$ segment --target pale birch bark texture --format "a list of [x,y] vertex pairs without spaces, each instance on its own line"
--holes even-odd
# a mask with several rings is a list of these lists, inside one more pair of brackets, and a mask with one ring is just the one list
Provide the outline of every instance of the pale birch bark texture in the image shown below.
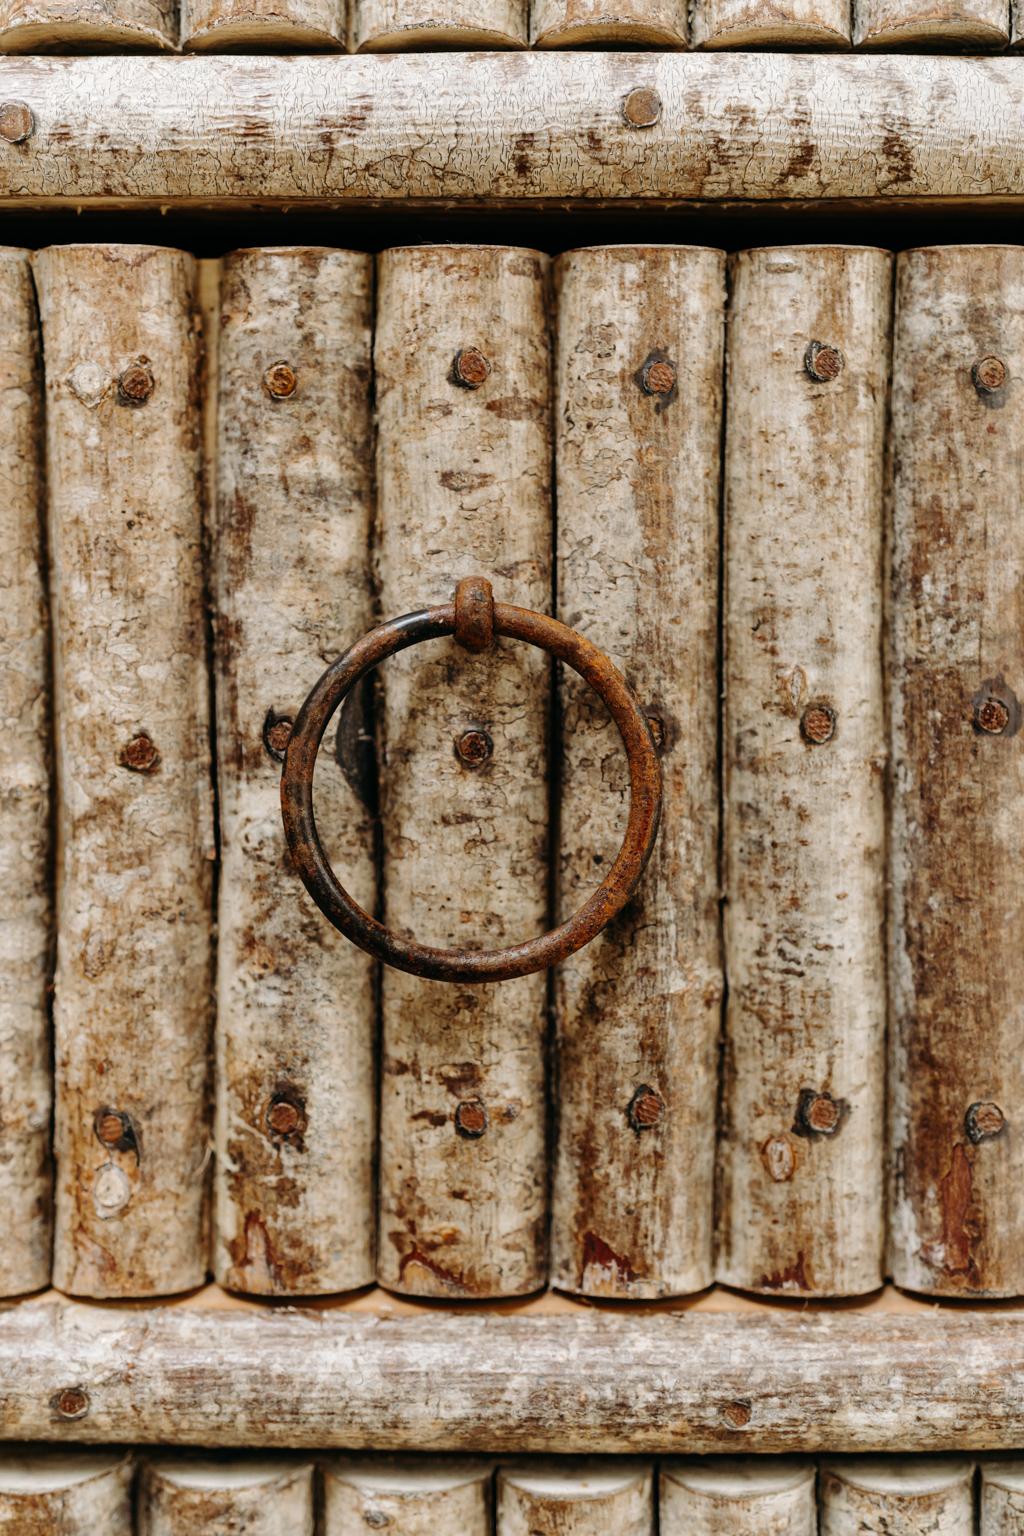
[[974,1536],[974,1464],[967,1460],[921,1458],[880,1458],[824,1463],[820,1470],[821,1536]]
[[818,1536],[815,1464],[793,1459],[756,1457],[744,1458],[717,1457],[696,1461],[666,1461],[661,1468],[659,1511],[659,1536]]
[[[530,250],[492,246],[399,248],[380,260],[376,347],[378,551],[381,611],[388,617],[450,599],[458,579],[479,573],[493,582],[496,598],[547,613],[551,606],[550,373],[547,309],[548,259]],[[478,1297],[521,1294],[546,1281],[545,976],[536,974],[497,985],[443,985],[384,969],[378,1280],[413,1294]],[[387,923],[425,943],[494,948],[540,933],[547,922],[547,728],[549,667],[542,653],[505,641],[474,657],[447,640],[394,657],[380,671],[384,697],[381,781]]]
[[96,53],[117,52],[124,49],[173,50],[178,46],[178,8],[176,0],[0,0],[0,53],[41,53],[76,48]]
[[892,413],[891,729],[892,735],[890,1115],[893,1162],[890,1232],[892,1277],[908,1289],[942,1295],[1016,1295],[1024,1292],[1024,1060],[1020,1047],[1024,1010],[1024,904],[1020,901],[1019,834],[1024,802],[1024,758],[1020,731],[1024,690],[1024,539],[1020,518],[1020,440],[1024,420],[1024,248],[956,246],[908,251],[898,258]]
[[581,1461],[561,1459],[505,1468],[498,1472],[496,1536],[654,1536],[653,1468],[633,1461]]
[[743,252],[735,259],[728,345],[725,540],[724,882],[726,971],[729,976],[720,1147],[718,1278],[724,1283],[771,1294],[844,1295],[870,1291],[882,1282],[885,994],[884,923],[884,730],[881,655],[882,503],[892,270],[887,252],[851,247],[789,247]]
[[130,1458],[122,1454],[51,1447],[37,1448],[6,1448],[0,1458],[0,1533],[4,1536],[133,1536],[132,1497],[133,1467]]
[[353,46],[361,52],[392,52],[411,49],[420,50],[448,49],[471,50],[519,49],[527,47],[529,27],[529,0],[351,0],[353,8]]
[[445,1457],[409,1456],[402,1458],[340,1458],[326,1462],[322,1468],[324,1500],[323,1536],[366,1536],[367,1530],[385,1530],[388,1536],[491,1536],[493,1464]]
[[140,1482],[138,1536],[208,1536],[213,1533],[235,1536],[314,1536],[313,1466],[253,1457],[234,1461],[188,1459],[155,1461],[145,1465]]
[[0,629],[0,871],[4,900],[0,920],[0,1202],[10,1239],[0,1247],[0,1295],[9,1296],[43,1287],[50,1278],[52,1222],[52,1173],[49,1148],[52,1093],[48,1001],[53,919],[50,820],[50,729],[49,638],[42,542],[44,506],[42,378],[35,299],[28,251],[0,247],[0,329],[4,342],[0,358],[0,543],[2,550]]
[[181,41],[184,49],[191,52],[322,50],[327,51],[345,51],[347,36],[347,0],[182,0],[181,21]]
[[73,1293],[96,1296],[155,1296],[197,1285],[206,1276],[205,1189],[209,1157],[208,1088],[212,826],[198,478],[197,338],[193,305],[194,263],[182,253],[156,246],[54,246],[36,256],[46,364],[47,454],[58,774],[58,941],[55,1010],[57,1092],[55,1284]]
[[[662,750],[664,806],[658,843],[637,897],[600,937],[558,969],[556,985],[558,1036],[557,1142],[552,1225],[552,1284],[574,1292],[646,1299],[697,1290],[711,1283],[718,1044],[722,987],[718,905],[717,645],[719,479],[725,258],[721,252],[691,248],[620,246],[573,251],[560,258],[555,408],[560,617],[608,653],[635,689]],[[561,683],[562,748],[558,896],[563,920],[584,902],[617,852],[628,810],[629,776],[614,724],[591,690],[566,668]]]
[[851,42],[851,0],[695,0],[691,24],[693,46],[702,49],[734,49],[760,47],[784,49],[796,47],[838,48],[849,47]]
[[533,0],[531,14],[531,38],[534,46],[542,48],[576,48],[593,45],[624,47],[644,47],[681,48],[686,46],[688,37],[688,8],[684,0]]
[[1024,1531],[1024,1458],[1016,1458],[981,1465],[980,1536],[1021,1536]]
[[892,50],[925,46],[957,48],[963,51],[978,48],[1002,48],[1010,38],[1010,8],[1008,0],[854,0],[854,43],[859,47]]
[[[219,413],[214,574],[221,844],[216,1045],[215,1275],[229,1288],[268,1294],[324,1293],[366,1285],[374,1274],[375,1002],[372,960],[330,927],[300,886],[288,860],[280,816],[280,768],[292,721],[325,666],[372,625],[370,570],[372,435],[370,388],[373,266],[365,254],[307,247],[238,251],[224,259],[219,332]],[[315,782],[317,817],[331,860],[363,907],[375,906],[371,753],[357,694],[327,732]]]

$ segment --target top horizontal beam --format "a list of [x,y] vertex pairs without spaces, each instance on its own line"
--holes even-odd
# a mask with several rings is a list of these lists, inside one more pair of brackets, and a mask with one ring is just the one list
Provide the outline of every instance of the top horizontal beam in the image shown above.
[[1024,201],[1024,58],[746,54],[434,54],[387,56],[1,58],[0,103],[14,104],[0,131],[0,208],[185,210],[393,208],[400,206],[687,208],[786,207],[811,203],[831,208],[1018,206]]

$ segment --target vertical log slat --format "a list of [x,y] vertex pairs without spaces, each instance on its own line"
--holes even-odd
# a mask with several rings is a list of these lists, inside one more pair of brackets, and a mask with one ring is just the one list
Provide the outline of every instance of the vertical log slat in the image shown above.
[[[558,1122],[552,1241],[552,1281],[571,1292],[647,1299],[701,1289],[711,1282],[716,1083],[722,985],[718,908],[717,657],[719,449],[722,402],[724,255],[712,250],[624,246],[575,251],[560,258],[556,398],[560,616],[608,653],[633,685],[662,746],[665,801],[658,844],[639,893],[620,919],[557,972],[559,1053]],[[624,756],[608,714],[578,677],[563,673],[559,896],[563,919],[583,902],[617,852],[630,791]]]
[[[520,248],[459,246],[397,249],[381,257],[375,358],[378,413],[378,554],[382,611],[390,616],[451,599],[456,580],[477,573],[493,581],[498,598],[546,612],[551,604],[550,373],[546,307],[548,258]],[[412,1294],[477,1297],[521,1294],[545,1282],[545,977],[538,974],[496,985],[445,986],[384,969],[379,1281]],[[497,947],[541,932],[547,919],[547,658],[532,649],[501,640],[487,653],[473,657],[446,640],[392,658],[383,668],[382,814],[387,922],[429,944]]]
[[354,0],[353,45],[357,51],[386,52],[441,49],[480,50],[525,48],[528,42],[530,0]]
[[271,1459],[241,1459],[229,1461],[180,1460],[153,1461],[144,1467],[139,1490],[139,1536],[208,1536],[211,1532],[242,1533],[246,1536],[314,1536],[313,1467]]
[[534,46],[544,48],[575,48],[590,46],[684,48],[688,38],[688,7],[684,0],[532,0],[531,21],[531,39]]
[[659,1507],[659,1536],[756,1536],[817,1536],[816,1466],[811,1462],[775,1457],[727,1458],[713,1457],[690,1461],[667,1461],[662,1464]]
[[77,50],[92,53],[120,52],[127,49],[167,51],[178,48],[178,9],[176,0],[0,0],[0,53],[41,53]]
[[197,335],[193,306],[194,262],[180,251],[142,245],[50,247],[35,258],[43,324],[47,401],[47,453],[58,770],[58,942],[55,1011],[57,1091],[55,1284],[72,1293],[94,1296],[147,1296],[183,1290],[205,1279],[212,831],[198,468]]
[[49,1447],[35,1448],[6,1449],[0,1459],[0,1536],[133,1536],[132,1497],[133,1469],[130,1457],[119,1453]]
[[854,43],[861,48],[894,51],[925,46],[965,51],[981,48],[1003,48],[1010,39],[1010,8],[1008,0],[854,0]]
[[729,334],[725,479],[725,946],[729,980],[720,1151],[719,1280],[754,1292],[828,1295],[865,1293],[882,1282],[885,989],[884,935],[884,730],[881,643],[882,497],[891,286],[888,253],[851,247],[790,247],[743,252],[736,258]]
[[569,1458],[512,1466],[498,1471],[496,1536],[655,1536],[652,1467],[619,1458],[587,1461]]
[[392,1536],[491,1536],[492,1468],[488,1462],[432,1456],[396,1458],[339,1458],[323,1463],[324,1505],[323,1536],[365,1536],[368,1530],[382,1529]]
[[[224,261],[219,342],[219,441],[215,579],[218,745],[222,858],[219,909],[216,1123],[216,1277],[227,1287],[267,1294],[308,1294],[350,1289],[371,1282],[374,1268],[375,998],[372,961],[330,927],[301,888],[288,860],[280,817],[279,782],[290,723],[326,664],[370,627],[372,257],[342,250],[285,248],[234,252]],[[361,905],[375,905],[372,798],[358,708],[349,708],[331,726],[320,754],[315,787],[318,823],[333,861]]]
[[849,47],[851,39],[851,0],[755,0],[695,0],[691,23],[692,45],[707,50],[757,48],[782,49],[808,47],[833,49]]
[[937,1460],[927,1456],[908,1458],[868,1458],[822,1463],[820,1536],[974,1536],[973,1463],[958,1459]]
[[50,1160],[51,1077],[48,996],[53,924],[50,819],[50,713],[49,640],[42,543],[44,505],[42,380],[36,311],[29,252],[0,248],[0,328],[5,342],[0,357],[0,534],[3,556],[0,638],[0,866],[4,903],[0,923],[0,1199],[11,1240],[0,1246],[0,1296],[36,1290],[49,1282],[52,1232],[52,1172]]
[[1020,1536],[1024,1529],[1024,1457],[982,1464],[979,1536]]
[[893,386],[893,527],[891,702],[893,756],[890,1105],[893,1166],[890,1263],[896,1284],[932,1294],[1008,1296],[1024,1294],[1024,905],[1020,898],[1020,828],[1024,807],[1024,533],[1021,522],[1020,440],[1024,425],[1024,248],[962,246],[907,251],[899,257]]
[[182,47],[189,52],[295,51],[300,50],[346,51],[348,29],[346,0],[182,0],[181,27]]

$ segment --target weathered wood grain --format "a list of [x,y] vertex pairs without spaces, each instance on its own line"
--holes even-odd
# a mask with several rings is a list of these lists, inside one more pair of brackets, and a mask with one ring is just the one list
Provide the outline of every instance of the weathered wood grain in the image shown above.
[[[1024,1442],[1024,1312],[954,1308],[899,1313],[767,1308],[742,1313],[584,1308],[559,1316],[425,1308],[390,1317],[339,1308],[113,1306],[27,1301],[0,1313],[0,1407],[6,1434],[15,1438],[184,1445],[566,1453],[703,1453],[1012,1449]],[[87,1398],[80,1416],[63,1420],[54,1404],[69,1386]]]
[[979,1536],[1020,1536],[1024,1529],[1024,1457],[982,1464]]
[[235,1461],[202,1460],[192,1457],[154,1461],[144,1465],[138,1493],[138,1536],[209,1536],[220,1531],[235,1536],[314,1536],[313,1466],[255,1456]]
[[[614,246],[571,252],[559,259],[555,420],[558,515],[558,605],[561,618],[607,652],[632,684],[661,742],[665,799],[659,840],[639,893],[623,915],[593,943],[558,969],[556,985],[558,1036],[557,1144],[552,1227],[552,1283],[574,1292],[638,1298],[697,1291],[711,1282],[717,1072],[722,987],[718,900],[717,664],[719,475],[722,392],[724,256],[701,248]],[[630,797],[624,756],[608,713],[578,677],[565,671],[561,683],[562,750],[557,894],[563,920],[581,905],[618,849]]]
[[345,51],[348,27],[346,0],[181,0],[181,44],[188,52],[244,52],[306,50]]
[[[287,860],[279,800],[282,749],[300,705],[327,664],[372,625],[370,566],[372,431],[370,394],[373,258],[355,252],[297,247],[235,252],[224,260],[219,333],[219,434],[217,516],[213,545],[221,843],[219,906],[215,1198],[215,1274],[228,1287],[269,1294],[311,1294],[350,1289],[370,1282],[374,1273],[375,1006],[373,962],[329,926],[305,894]],[[374,844],[364,720],[357,698],[330,730],[320,755],[315,787],[318,821],[330,856],[358,901],[372,910],[375,904]]]
[[[458,578],[478,574],[494,582],[497,598],[546,613],[551,606],[550,371],[546,302],[549,259],[532,251],[500,246],[442,246],[389,250],[380,260],[375,364],[378,417],[377,514],[381,609],[388,617],[450,600]],[[539,1288],[546,1280],[545,977],[541,973],[497,985],[447,986],[386,968],[382,980],[383,1035],[378,1280],[412,1294],[459,1296],[516,1295]],[[541,652],[506,641],[475,657],[447,640],[395,656],[382,670],[381,800],[387,923],[429,944],[496,948],[543,931],[547,921],[547,716],[549,665]]]
[[383,1529],[394,1536],[491,1536],[493,1465],[486,1461],[471,1461],[448,1457],[408,1456],[401,1458],[338,1458],[326,1461],[322,1467],[324,1498],[323,1536],[366,1536],[367,1529]]
[[654,1536],[653,1467],[631,1461],[581,1461],[562,1457],[556,1461],[526,1463],[500,1469],[497,1480],[496,1536]]
[[899,257],[892,402],[893,518],[891,649],[892,791],[890,973],[892,1004],[890,1093],[892,1158],[891,1272],[898,1285],[935,1294],[1021,1295],[1024,1291],[1024,1060],[1020,1047],[1024,989],[1024,904],[1020,900],[1019,828],[1024,805],[1024,740],[1020,699],[1024,697],[1024,539],[1020,515],[1020,440],[1024,422],[1024,247],[962,246],[912,250]]
[[688,37],[688,8],[684,0],[533,0],[531,15],[531,40],[537,48],[574,48],[595,46],[680,48],[686,46]]
[[529,0],[353,0],[353,44],[361,52],[387,52],[440,49],[473,50],[521,49],[527,45]]
[[0,1201],[10,1237],[0,1248],[0,1295],[13,1295],[38,1289],[49,1282],[52,1228],[52,1170],[49,1155],[51,1099],[50,1034],[48,1004],[53,918],[50,819],[51,731],[49,637],[42,544],[45,503],[43,475],[43,388],[35,297],[28,251],[4,248],[0,252],[0,476],[0,547],[2,551],[0,634],[0,886],[5,894],[0,922]]
[[974,1465],[969,1461],[920,1459],[870,1459],[825,1463],[821,1467],[821,1536],[927,1536],[974,1536]]
[[71,49],[86,49],[95,54],[118,52],[125,49],[172,50],[178,46],[178,7],[174,0],[0,0],[0,52],[14,54],[60,52]]
[[896,50],[907,47],[933,46],[964,50],[1003,47],[1010,39],[1010,7],[1007,0],[854,0],[854,43],[860,47]]
[[[115,71],[101,58],[0,58],[0,99],[24,102],[35,116],[35,132],[0,155],[0,198],[6,206],[52,208],[193,208],[447,205],[453,199],[495,206],[778,205],[821,203],[831,207],[934,205],[936,209],[1024,203],[1024,58],[826,57],[767,53],[564,53],[539,50],[521,54],[242,58],[121,58]],[[633,91],[656,91],[647,129],[626,122],[623,105]]]
[[881,1285],[884,1232],[885,874],[884,725],[881,638],[884,455],[891,304],[891,257],[870,248],[805,246],[746,251],[735,259],[729,329],[725,471],[725,717],[723,730],[725,947],[729,992],[723,1065],[718,1277],[721,1282],[763,1292],[829,1295],[860,1294]]
[[720,1458],[697,1461],[668,1461],[661,1466],[659,1510],[659,1536],[818,1536],[815,1464],[783,1458]]
[[133,1536],[132,1503],[133,1462],[121,1452],[105,1453],[69,1448],[5,1448],[0,1458],[0,1532],[5,1536],[101,1536]]
[[197,1285],[206,1275],[205,1195],[209,1157],[208,1090],[212,827],[198,476],[197,339],[191,257],[153,246],[71,245],[46,249],[36,257],[46,363],[48,496],[54,629],[58,783],[58,943],[54,1026],[57,1046],[55,1282],[72,1293],[102,1296],[158,1295]]
[[849,47],[851,39],[851,0],[695,0],[692,25],[693,45],[705,49],[775,48],[782,49],[798,47],[835,48]]

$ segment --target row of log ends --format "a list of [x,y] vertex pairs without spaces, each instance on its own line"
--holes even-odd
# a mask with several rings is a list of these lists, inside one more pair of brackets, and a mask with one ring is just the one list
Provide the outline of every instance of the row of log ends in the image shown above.
[[144,1460],[137,1468],[130,1454],[42,1449],[0,1456],[0,1531],[36,1536],[200,1536],[216,1528],[261,1536],[355,1536],[379,1529],[401,1536],[752,1536],[1018,1536],[1024,1521],[1024,1468],[1019,1461],[993,1461],[980,1469],[980,1514],[976,1517],[976,1469],[970,1461],[922,1456],[812,1462],[783,1458],[679,1460],[655,1465],[623,1458],[494,1463],[442,1457],[325,1458],[317,1465],[300,1458],[245,1456],[204,1460],[185,1455]]
[[589,46],[684,48],[807,47],[839,49],[855,46],[891,50],[929,46],[959,51],[1003,47],[1022,38],[1008,0],[771,0],[697,0],[691,16],[688,0],[534,0],[387,0],[308,0],[180,0],[142,0],[0,0],[0,52],[185,48],[198,51],[291,50],[375,51]]
[[[1024,1295],[1024,1065],[1019,1048],[1024,915],[1018,896],[1022,564],[1019,501],[1024,248],[988,246],[913,250],[891,254],[852,246],[752,250],[727,258],[696,247],[600,247],[549,257],[513,247],[409,247],[378,260],[357,252],[306,248],[240,251],[202,270],[183,252],[143,246],[68,246],[2,254],[4,526],[0,831],[8,902],[0,929],[0,1197],[19,1241],[0,1248],[2,1293],[32,1291],[50,1280],[50,1083],[47,1010],[52,938],[46,570],[51,600],[57,762],[54,1284],[76,1296],[156,1296],[196,1287],[207,1277],[210,1171],[215,1279],[242,1293],[307,1297],[370,1284],[443,1299],[523,1295],[543,1288],[635,1300],[694,1293],[715,1281],[769,1295],[858,1296],[891,1277],[912,1291],[962,1297]],[[506,598],[549,612],[557,548],[557,611],[626,670],[660,744],[666,790],[662,833],[640,894],[620,920],[557,973],[553,1071],[543,975],[496,986],[445,986],[386,970],[377,1007],[372,966],[303,897],[285,856],[277,790],[294,713],[326,663],[382,614],[447,601],[457,578],[486,571]],[[425,943],[507,945],[546,925],[551,861],[558,912],[576,909],[616,852],[628,791],[613,727],[575,675],[559,678],[559,846],[549,852],[547,731],[551,674],[541,654],[510,644],[471,658],[439,642],[397,655],[381,670],[375,710],[379,775],[364,702],[354,696],[321,747],[316,806],[329,854],[358,901]],[[204,581],[212,610],[220,871],[213,959],[214,827]],[[45,414],[31,267],[42,314]]]

